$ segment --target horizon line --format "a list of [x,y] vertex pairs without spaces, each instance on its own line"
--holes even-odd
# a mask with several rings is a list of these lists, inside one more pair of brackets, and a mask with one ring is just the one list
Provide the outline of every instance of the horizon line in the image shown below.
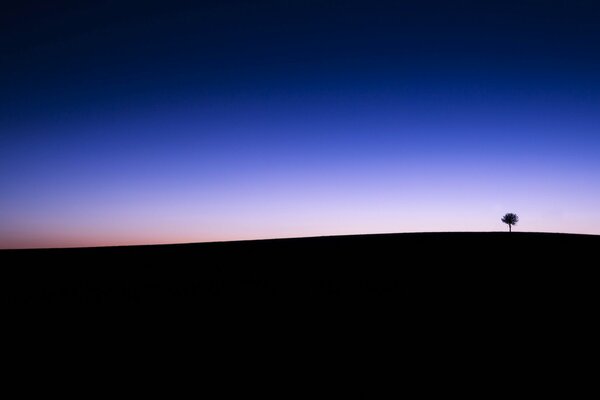
[[372,236],[395,235],[443,234],[482,234],[486,233],[527,234],[567,235],[574,236],[596,236],[600,237],[600,234],[584,233],[536,231],[516,231],[512,232],[495,230],[493,231],[418,231],[396,232],[363,233],[345,234],[332,234],[304,236],[292,236],[245,239],[204,241],[192,242],[177,242],[155,243],[104,245],[92,246],[75,246],[53,247],[34,247],[12,248],[0,248],[0,251],[16,251],[39,250],[81,249],[108,249],[121,248],[144,247],[173,246],[181,246],[203,244],[221,244],[230,243],[253,242],[276,241],[306,239],[330,238],[339,237]]

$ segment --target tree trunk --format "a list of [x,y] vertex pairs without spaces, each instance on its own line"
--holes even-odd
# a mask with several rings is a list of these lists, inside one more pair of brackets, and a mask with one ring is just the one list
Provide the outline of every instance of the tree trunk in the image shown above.
[[508,224],[509,226],[509,232],[512,232],[511,225],[512,224]]

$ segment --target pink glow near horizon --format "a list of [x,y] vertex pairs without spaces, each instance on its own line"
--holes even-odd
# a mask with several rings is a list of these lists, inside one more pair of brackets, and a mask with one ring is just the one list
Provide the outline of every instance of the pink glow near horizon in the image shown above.
[[[512,190],[506,190],[502,182],[492,178],[488,183],[478,182],[476,186],[442,179],[428,179],[426,185],[419,180],[398,180],[374,182],[354,177],[356,181],[344,183],[342,179],[325,182],[306,181],[300,188],[294,183],[268,185],[234,185],[213,191],[209,199],[202,190],[190,190],[178,197],[176,192],[152,201],[137,194],[121,198],[119,204],[104,203],[102,208],[94,201],[74,207],[57,205],[51,217],[45,215],[0,229],[0,248],[74,247],[201,242],[331,235],[441,231],[503,231],[507,227],[499,221],[504,212],[516,212],[521,219],[515,231],[561,232],[600,234],[600,212],[595,211],[592,197],[583,198],[549,185],[534,186],[512,182]],[[543,203],[540,199],[552,197],[553,203]],[[357,192],[352,186],[356,184],[365,189]],[[578,202],[579,208],[569,206]]]

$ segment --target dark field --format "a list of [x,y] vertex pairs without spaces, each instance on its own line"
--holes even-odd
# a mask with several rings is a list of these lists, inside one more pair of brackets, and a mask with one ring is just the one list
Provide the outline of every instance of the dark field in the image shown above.
[[[588,366],[597,310],[596,254],[600,246],[599,236],[519,233],[424,233],[312,238],[201,244],[53,250],[0,251],[2,295],[5,301],[5,331],[13,335],[4,341],[19,355],[14,359],[31,366],[22,352],[34,353],[35,360],[47,360],[40,366],[42,375],[55,369],[55,360],[68,360],[75,376],[86,377],[87,369],[78,370],[78,365],[120,371],[130,385],[130,371],[162,375],[173,369],[196,380],[195,366],[205,368],[201,376],[210,381],[227,380],[218,390],[230,393],[275,390],[280,379],[286,391],[306,390],[321,381],[352,396],[357,394],[354,379],[332,380],[332,374],[363,379],[375,368],[378,379],[402,383],[394,389],[406,392],[410,386],[420,394],[447,393],[537,393],[541,390],[573,395],[592,374]],[[254,372],[266,380],[248,379],[250,386],[235,383]],[[367,385],[367,394],[380,387]],[[320,377],[305,378],[305,373],[316,374]],[[300,371],[290,376],[288,367]],[[146,379],[139,387],[151,387]]]
[[443,307],[451,305],[478,307],[519,304],[523,307],[562,302],[574,305],[578,299],[584,301],[595,278],[597,253],[600,248],[600,236],[581,235],[519,233],[425,233],[421,234],[389,234],[195,244],[96,248],[0,251],[2,295],[7,302],[16,306],[34,304],[40,307],[119,306],[135,305],[159,307],[191,307],[212,304],[216,307],[237,304],[241,307],[256,301],[274,306],[324,300],[339,301],[343,304],[386,301],[386,306]]

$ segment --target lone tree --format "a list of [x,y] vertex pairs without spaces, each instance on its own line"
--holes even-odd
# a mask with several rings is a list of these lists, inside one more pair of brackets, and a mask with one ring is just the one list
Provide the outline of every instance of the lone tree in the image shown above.
[[513,226],[511,225],[516,225],[519,220],[518,216],[516,214],[512,213],[507,213],[502,217],[501,221],[505,223],[509,226],[509,232],[513,231],[512,230],[511,227]]

